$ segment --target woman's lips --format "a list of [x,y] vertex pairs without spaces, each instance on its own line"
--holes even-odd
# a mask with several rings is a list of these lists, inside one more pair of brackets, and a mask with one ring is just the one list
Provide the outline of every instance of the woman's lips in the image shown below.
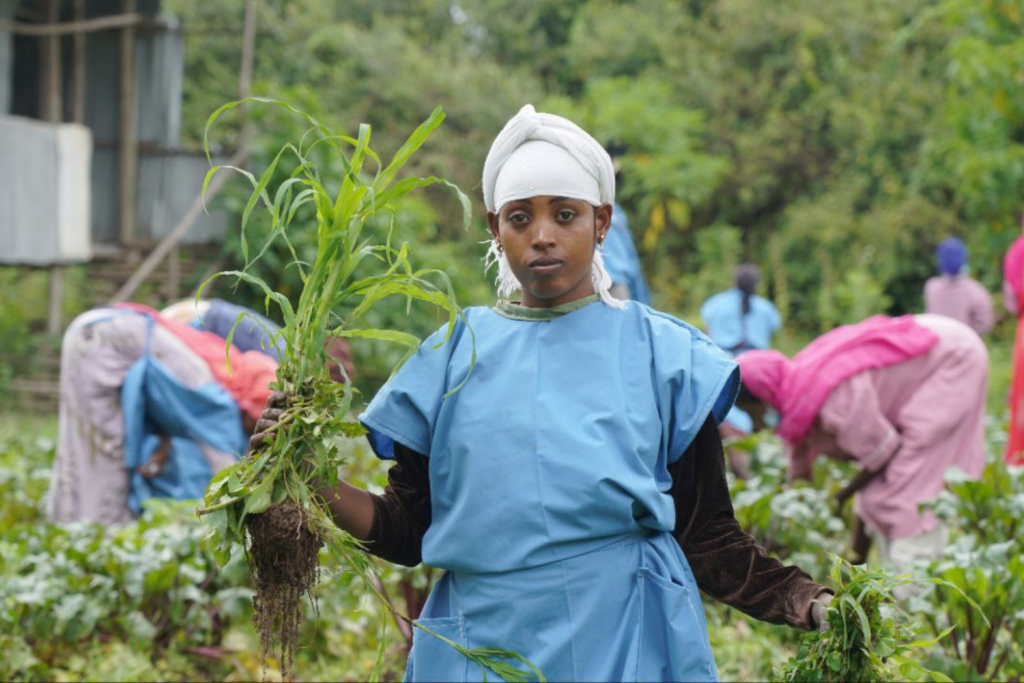
[[550,257],[541,257],[529,262],[528,267],[534,272],[542,274],[553,272],[557,270],[563,265],[563,261]]

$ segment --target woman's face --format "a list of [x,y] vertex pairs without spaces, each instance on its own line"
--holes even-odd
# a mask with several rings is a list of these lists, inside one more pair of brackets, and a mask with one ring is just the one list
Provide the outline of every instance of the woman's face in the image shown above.
[[522,305],[530,307],[550,307],[569,302],[594,294],[591,278],[591,266],[596,242],[604,239],[610,223],[612,209],[608,203],[595,208],[584,201],[554,196],[539,196],[526,199],[506,202],[497,213],[487,213],[490,231],[503,250],[513,273],[522,285]]

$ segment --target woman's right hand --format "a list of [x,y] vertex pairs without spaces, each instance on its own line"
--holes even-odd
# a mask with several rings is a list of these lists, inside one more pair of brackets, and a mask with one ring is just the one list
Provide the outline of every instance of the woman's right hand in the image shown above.
[[273,440],[275,429],[281,416],[289,403],[289,396],[282,392],[274,392],[268,398],[265,408],[256,424],[254,433],[249,442],[250,448],[253,452]]

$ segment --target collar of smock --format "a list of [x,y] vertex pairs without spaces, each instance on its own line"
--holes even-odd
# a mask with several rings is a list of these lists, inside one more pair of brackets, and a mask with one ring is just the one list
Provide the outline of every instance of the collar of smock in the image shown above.
[[597,294],[548,308],[536,307],[525,307],[518,303],[503,300],[499,300],[493,308],[495,312],[504,317],[514,320],[534,322],[550,321],[567,314],[583,308],[601,300]]

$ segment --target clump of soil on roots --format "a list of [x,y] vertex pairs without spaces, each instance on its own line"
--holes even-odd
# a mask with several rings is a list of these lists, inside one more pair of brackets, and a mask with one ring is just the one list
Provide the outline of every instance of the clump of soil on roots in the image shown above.
[[294,653],[297,648],[302,617],[302,597],[307,594],[316,611],[317,605],[313,590],[319,578],[318,552],[324,542],[308,529],[308,516],[301,507],[290,504],[271,505],[265,512],[248,517],[247,526],[250,542],[246,558],[255,583],[254,621],[260,636],[264,673],[268,654],[279,654],[281,674],[284,680],[289,680]]

